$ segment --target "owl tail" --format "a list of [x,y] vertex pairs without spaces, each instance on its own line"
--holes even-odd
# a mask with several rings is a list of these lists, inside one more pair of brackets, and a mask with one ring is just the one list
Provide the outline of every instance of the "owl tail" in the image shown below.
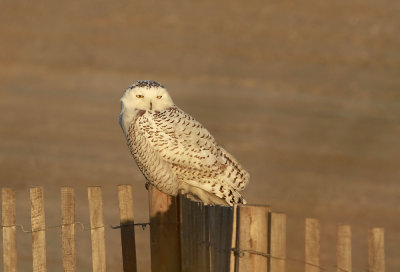
[[189,197],[203,202],[206,204],[228,206],[232,206],[235,204],[247,204],[247,201],[235,190],[230,186],[225,184],[211,183],[200,183],[197,181],[185,181],[180,188],[181,192],[185,194],[189,195]]

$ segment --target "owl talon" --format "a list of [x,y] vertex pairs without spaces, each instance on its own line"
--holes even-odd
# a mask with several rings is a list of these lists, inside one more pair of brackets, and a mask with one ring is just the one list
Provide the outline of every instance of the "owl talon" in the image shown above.
[[147,181],[145,184],[146,191],[147,190],[149,190],[150,183]]

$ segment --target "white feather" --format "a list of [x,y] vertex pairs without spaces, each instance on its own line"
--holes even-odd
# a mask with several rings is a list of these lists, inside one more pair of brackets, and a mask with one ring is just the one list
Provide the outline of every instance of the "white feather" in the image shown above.
[[[244,170],[234,157],[217,144],[213,136],[201,124],[188,114],[176,107],[166,89],[160,86],[140,87],[135,86],[127,89],[121,99],[121,112],[119,118],[121,127],[127,138],[128,145],[139,167],[150,183],[155,184],[158,189],[167,193],[176,195],[179,191],[195,195],[204,202],[217,203],[221,202],[230,204],[244,202],[238,191],[243,190],[248,183],[250,178],[248,172]],[[215,197],[222,200],[216,202]]]

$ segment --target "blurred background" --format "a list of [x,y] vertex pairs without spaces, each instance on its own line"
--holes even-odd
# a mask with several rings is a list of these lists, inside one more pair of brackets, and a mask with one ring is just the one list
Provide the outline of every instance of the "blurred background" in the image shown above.
[[[89,226],[87,186],[102,185],[106,225],[117,225],[119,221],[116,184],[133,184],[136,222],[148,222],[147,197],[143,178],[129,153],[118,122],[119,100],[125,88],[138,79],[152,79],[160,82],[167,87],[176,104],[204,124],[220,144],[236,156],[251,174],[251,182],[244,194],[249,203],[270,204],[273,210],[288,213],[288,258],[304,259],[304,218],[315,217],[321,220],[321,264],[334,272],[336,225],[342,223],[352,224],[353,234],[353,271],[367,271],[367,231],[369,227],[385,227],[387,271],[400,271],[400,63],[400,2],[392,0],[282,1],[114,1],[20,1],[2,0],[0,7],[0,185],[17,189],[17,221],[30,229],[29,186],[43,186],[45,191],[46,222],[49,227],[60,224],[60,186],[74,186],[77,194],[77,220]],[[61,270],[61,253],[60,230],[54,229],[47,233],[48,270],[53,271]],[[119,231],[107,230],[107,259],[110,271],[122,271]],[[78,231],[78,271],[91,271],[90,231]],[[31,236],[18,231],[19,271],[31,271]],[[136,231],[138,246],[139,271],[149,271],[149,229]],[[303,263],[288,262],[288,271],[304,271]]]

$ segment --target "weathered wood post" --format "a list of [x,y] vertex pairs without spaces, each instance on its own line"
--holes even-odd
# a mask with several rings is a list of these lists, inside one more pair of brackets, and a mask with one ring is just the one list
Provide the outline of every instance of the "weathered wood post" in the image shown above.
[[119,185],[118,189],[119,209],[120,213],[121,237],[121,241],[123,262],[123,266],[124,272],[136,272],[137,270],[136,256],[135,239],[134,213],[133,206],[132,189],[132,185]]
[[337,228],[337,241],[336,246],[337,268],[337,272],[344,272],[342,271],[351,272],[352,270],[352,243],[351,245],[352,239],[351,226],[347,225],[339,225]]
[[16,198],[14,190],[9,188],[2,188],[2,216],[3,238],[3,266],[4,272],[17,272],[17,258],[16,235]]
[[384,272],[385,270],[385,262],[384,239],[384,229],[382,228],[370,228],[368,233],[368,237],[369,267],[369,271],[372,272]]
[[285,264],[286,254],[286,214],[282,213],[270,212],[270,250],[269,252],[271,256],[270,259],[270,272],[285,272],[285,268],[286,262]]
[[195,257],[197,260],[198,265],[197,272],[210,272],[210,264],[209,247],[206,242],[209,242],[209,227],[207,223],[207,207],[201,203],[197,203],[198,206],[195,209],[197,215],[197,219],[195,231],[195,236],[197,240],[197,251]]
[[92,262],[93,272],[106,272],[106,257],[105,236],[105,232],[103,211],[102,192],[102,188],[98,186],[88,187],[88,196],[90,216],[91,235],[92,253]]
[[237,222],[237,238],[236,249],[241,250],[236,258],[237,262],[235,264],[238,266],[237,271],[244,272],[249,272],[268,271],[268,235],[269,231],[268,228],[269,224],[268,220],[269,218],[268,214],[270,209],[268,206],[261,205],[257,206],[249,205],[238,205]]
[[225,206],[216,205],[214,206],[210,206],[208,215],[209,215],[210,240],[211,258],[211,271],[214,272],[226,271],[230,271],[231,262],[230,261],[231,256],[232,236],[233,214],[233,208]]
[[305,272],[320,272],[320,225],[319,220],[311,218],[306,218],[305,225]]
[[[232,249],[236,249],[236,245],[237,229],[237,207],[238,207],[236,203],[233,207],[233,215],[232,230],[231,247]],[[237,254],[232,250],[230,260],[230,272],[236,272],[235,269],[235,263]]]
[[179,196],[180,216],[181,223],[180,228],[181,266],[182,272],[210,272],[210,258],[209,235],[207,209],[211,206],[205,206],[204,203],[192,201],[182,195]]
[[45,218],[44,201],[43,192],[42,188],[38,187],[30,188],[31,212],[32,239],[32,246],[33,268],[33,272],[47,272],[46,263],[46,233]]
[[179,196],[180,216],[181,221],[180,230],[180,238],[181,260],[181,272],[190,272],[192,268],[191,256],[192,246],[191,240],[188,234],[191,232],[192,225],[191,214],[191,209],[190,200],[182,195]]
[[75,221],[75,195],[74,188],[70,187],[61,187],[61,205],[62,227],[62,254],[63,272],[76,272],[76,244]]
[[154,272],[180,272],[181,270],[180,238],[179,223],[179,211],[178,198],[170,196],[159,191],[154,186],[150,186],[149,191],[149,204],[150,226],[151,258],[151,270]]

